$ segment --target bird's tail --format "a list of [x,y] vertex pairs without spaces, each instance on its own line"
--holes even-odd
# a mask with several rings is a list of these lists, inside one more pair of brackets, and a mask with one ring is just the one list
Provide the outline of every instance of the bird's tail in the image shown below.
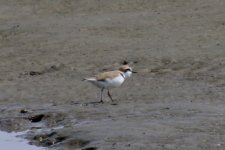
[[85,78],[81,80],[83,81],[87,81],[92,82],[97,80],[93,77],[91,78]]

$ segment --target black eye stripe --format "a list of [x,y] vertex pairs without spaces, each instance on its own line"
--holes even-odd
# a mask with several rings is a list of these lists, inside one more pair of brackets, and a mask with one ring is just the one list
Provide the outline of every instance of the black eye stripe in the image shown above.
[[124,71],[131,71],[131,69],[129,68]]

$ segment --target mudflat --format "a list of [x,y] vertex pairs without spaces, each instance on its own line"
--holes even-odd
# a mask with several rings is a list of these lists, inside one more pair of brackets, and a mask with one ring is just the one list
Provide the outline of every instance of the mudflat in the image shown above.
[[[54,149],[70,150],[74,149],[93,150],[127,149],[132,150],[205,150],[225,149],[225,108],[225,15],[224,11],[225,1],[221,0],[120,0],[113,1],[103,0],[58,0],[54,1],[0,0],[0,110],[1,114],[0,121],[0,130],[7,131],[17,131],[30,130],[25,137],[33,144]],[[98,105],[100,90],[93,86],[81,80],[85,77],[93,76],[99,72],[117,69],[125,59],[139,74],[135,74],[123,84],[120,88],[112,89],[111,93],[116,102],[111,102],[104,92],[104,103]]]

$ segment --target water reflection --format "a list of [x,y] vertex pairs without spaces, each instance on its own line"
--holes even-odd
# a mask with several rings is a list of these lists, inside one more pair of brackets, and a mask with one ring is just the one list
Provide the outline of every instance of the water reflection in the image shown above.
[[15,132],[9,133],[1,131],[0,132],[0,143],[1,149],[14,150],[44,150],[44,148],[42,147],[38,147],[33,145],[29,145],[27,140],[20,137],[18,137],[26,133],[26,131],[24,132]]

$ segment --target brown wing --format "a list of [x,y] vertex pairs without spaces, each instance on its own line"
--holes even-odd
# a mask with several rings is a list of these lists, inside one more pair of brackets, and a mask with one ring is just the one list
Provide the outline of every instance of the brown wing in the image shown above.
[[116,77],[116,76],[120,75],[121,72],[119,71],[108,71],[110,72],[105,72],[101,73],[96,76],[96,80],[99,80],[97,81],[102,80],[111,79]]

